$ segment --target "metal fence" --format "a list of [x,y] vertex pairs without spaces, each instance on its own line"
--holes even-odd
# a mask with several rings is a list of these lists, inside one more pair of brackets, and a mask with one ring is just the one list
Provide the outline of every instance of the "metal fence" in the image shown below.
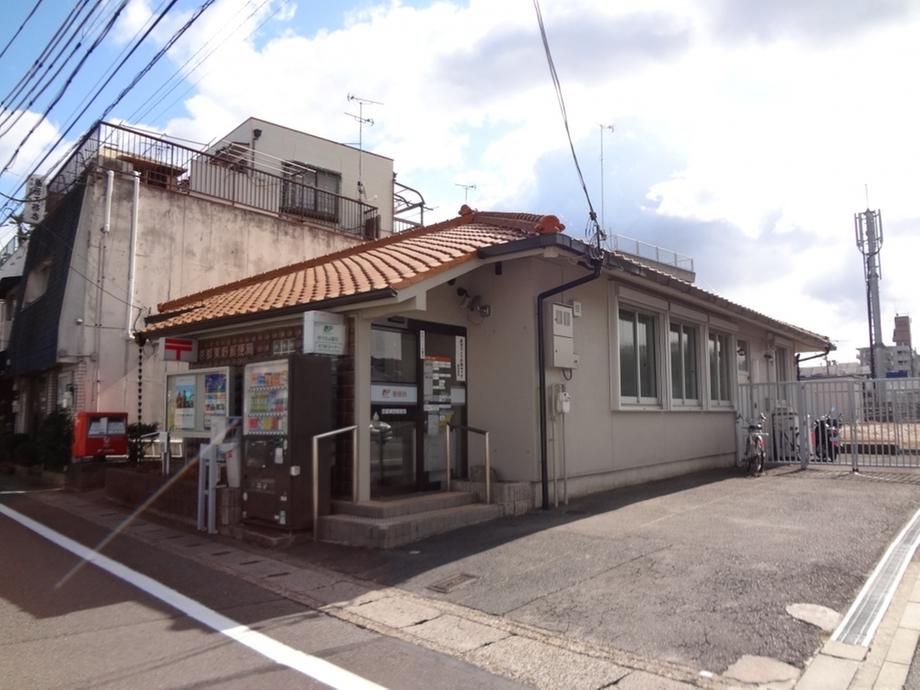
[[644,242],[640,240],[615,234],[608,236],[608,246],[610,250],[628,254],[678,268],[690,272],[694,272],[694,262],[693,258],[662,247]]
[[[766,417],[768,460],[774,463],[793,463],[805,465],[812,462],[850,466],[854,469],[873,467],[920,468],[920,378],[877,379],[873,380],[847,378],[761,384],[741,384],[738,388],[737,411],[744,420],[757,419],[761,413]],[[739,449],[743,445],[739,422]]]
[[234,143],[212,152],[197,150],[167,138],[113,124],[102,122],[83,137],[70,157],[48,183],[49,202],[66,192],[91,169],[112,169],[126,173],[139,172],[142,183],[176,193],[212,198],[234,205],[266,212],[290,220],[306,221],[344,233],[369,239],[379,235],[379,217],[377,208],[358,200],[342,196],[332,191],[304,184],[300,166],[294,175],[262,169],[249,146]]

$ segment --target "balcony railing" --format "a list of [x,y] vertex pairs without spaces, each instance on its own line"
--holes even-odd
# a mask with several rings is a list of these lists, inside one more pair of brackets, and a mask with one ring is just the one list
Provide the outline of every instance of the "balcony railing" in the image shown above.
[[83,137],[73,153],[48,183],[49,203],[67,191],[91,169],[105,169],[139,173],[142,183],[172,192],[218,200],[236,206],[266,212],[291,221],[305,221],[369,240],[379,235],[379,216],[377,208],[358,200],[304,184],[294,177],[261,168],[245,145],[235,144],[229,155],[226,148],[214,153],[198,150],[169,139],[115,124],[101,122]]
[[694,258],[670,250],[635,239],[614,234],[609,236],[608,241],[610,250],[628,254],[687,271],[694,272]]

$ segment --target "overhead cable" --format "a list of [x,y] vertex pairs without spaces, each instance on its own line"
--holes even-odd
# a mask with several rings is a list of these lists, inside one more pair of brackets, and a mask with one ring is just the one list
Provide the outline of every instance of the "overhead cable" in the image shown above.
[[30,81],[37,70],[41,68],[50,55],[56,48],[58,44],[87,4],[89,0],[80,0],[70,12],[46,44],[42,51],[23,75],[4,97],[0,101],[2,109],[8,109],[12,101]]
[[19,35],[23,29],[33,16],[41,4],[43,0],[37,0],[36,3],[10,39],[0,52],[0,58],[1,60],[9,48]]
[[605,237],[603,230],[600,228],[574,147],[568,121],[566,109],[560,81],[554,63],[549,45],[540,7],[539,0],[533,0],[545,54],[560,109],[567,138],[579,180],[586,199],[589,211],[589,227],[593,230],[594,240],[598,248]]
[[28,91],[22,95],[16,103],[11,103],[0,123],[6,127],[0,133],[0,137],[6,135],[31,108],[35,103],[55,81],[64,69],[78,52],[83,45],[83,38],[80,38],[54,72],[49,75],[68,48],[80,33],[98,7],[102,6],[102,0],[97,0],[96,4],[78,25],[57,54],[53,57],[35,83],[32,84]]
[[91,45],[75,67],[39,119],[32,127],[17,147],[10,158],[0,172],[0,177],[7,171],[14,162],[21,150],[41,124],[45,121],[49,112],[54,108],[61,99],[66,91],[89,57],[101,43],[110,31],[127,4],[128,0],[122,0],[103,30]]
[[[135,76],[112,103],[105,109],[97,121],[97,123],[105,119],[108,115],[155,65],[198,19],[204,12],[214,4],[215,0],[205,0],[195,11],[183,26],[179,28],[167,42]],[[91,100],[71,122],[54,143],[35,165],[30,175],[36,172],[71,131],[92,103]],[[83,137],[71,151],[75,151],[77,147],[85,141],[86,137]],[[22,186],[22,182],[14,192],[18,192]],[[63,162],[63,156],[54,167]],[[174,4],[174,0],[167,9]]]

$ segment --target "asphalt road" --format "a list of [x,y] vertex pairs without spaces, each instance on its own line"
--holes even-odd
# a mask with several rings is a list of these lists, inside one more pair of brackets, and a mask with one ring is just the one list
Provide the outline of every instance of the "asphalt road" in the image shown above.
[[[801,667],[823,642],[822,631],[787,614],[786,605],[797,603],[820,604],[844,614],[886,547],[920,505],[920,477],[880,471],[854,476],[844,469],[801,471],[781,467],[760,478],[745,478],[732,471],[713,471],[587,497],[565,508],[494,521],[486,529],[476,526],[388,552],[311,544],[291,548],[289,555],[376,582],[443,599],[578,640],[694,669],[721,673],[745,654],[771,657]],[[471,576],[467,583],[446,594],[435,593],[429,586],[459,573]]]
[[[279,664],[215,631],[118,578],[88,564],[61,585],[61,579],[77,562],[77,557],[0,514],[0,621],[0,686],[13,688],[196,687],[326,687],[301,673]],[[291,648],[325,660],[369,680],[391,688],[517,688],[522,687],[450,657],[363,629],[317,612],[261,588],[127,537],[118,537],[103,554]],[[106,535],[101,528],[23,496],[5,494],[0,500],[10,507],[83,544],[93,546]]]

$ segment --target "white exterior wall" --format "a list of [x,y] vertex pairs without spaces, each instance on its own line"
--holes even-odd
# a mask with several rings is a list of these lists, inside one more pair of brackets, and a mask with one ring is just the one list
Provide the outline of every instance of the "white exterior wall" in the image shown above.
[[[144,315],[155,312],[159,303],[288,264],[357,245],[357,239],[304,224],[292,224],[276,218],[140,184],[134,304],[146,307]],[[129,237],[133,198],[133,179],[116,175],[113,197],[111,229],[106,238],[101,320],[98,316],[98,289],[80,275],[98,281],[99,248],[103,235],[106,177],[90,178],[71,260],[74,270],[68,280],[59,327],[59,362],[66,365],[86,360],[86,376],[74,384],[81,387],[86,410],[127,411],[132,422],[136,419],[138,346],[128,336],[128,265]],[[163,389],[166,371],[185,369],[185,364],[163,362],[153,343],[144,347],[144,421],[163,421]],[[98,401],[96,394],[96,324],[100,324],[99,388]],[[143,319],[136,320],[137,328],[143,327]]]
[[[380,216],[381,235],[391,234],[393,225],[393,160],[388,158],[316,136],[254,118],[251,118],[225,136],[224,142],[247,142],[254,145],[256,166],[278,175],[283,161],[296,161],[342,174],[340,195],[377,207]],[[361,200],[358,190],[359,159],[366,196]],[[259,129],[263,132],[257,140],[253,139],[253,129]],[[280,199],[280,188],[271,198]],[[270,168],[265,162],[267,156],[271,161]],[[223,143],[211,148],[217,150]],[[192,180],[193,188],[195,175],[193,170]]]

